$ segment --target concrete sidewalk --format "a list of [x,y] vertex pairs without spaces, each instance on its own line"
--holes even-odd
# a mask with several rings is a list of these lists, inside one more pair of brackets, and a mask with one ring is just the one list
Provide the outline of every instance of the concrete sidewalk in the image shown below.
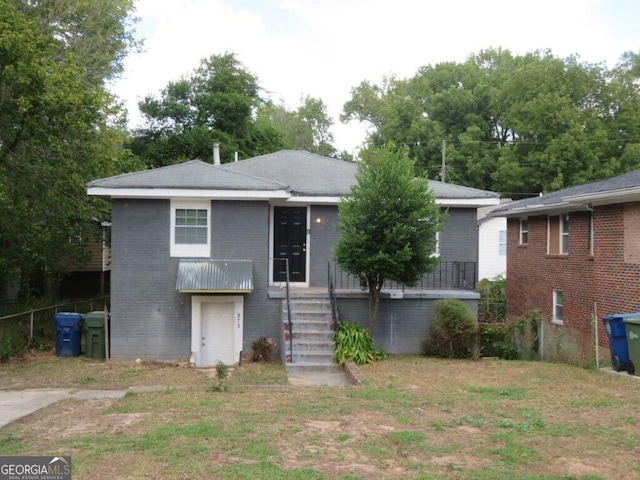
[[81,400],[85,400],[109,398],[122,398],[128,392],[134,392],[139,393],[153,391],[161,391],[167,387],[158,386],[156,387],[145,387],[120,390],[88,390],[66,389],[31,389],[10,391],[6,390],[0,390],[0,428],[18,419],[31,414],[40,409],[67,398],[73,398]]

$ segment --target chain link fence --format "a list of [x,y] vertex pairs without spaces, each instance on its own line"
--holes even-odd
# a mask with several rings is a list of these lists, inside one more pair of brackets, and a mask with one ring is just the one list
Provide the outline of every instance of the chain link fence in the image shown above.
[[30,348],[45,350],[55,345],[56,335],[54,315],[59,312],[69,312],[86,313],[97,310],[103,310],[107,302],[106,296],[85,300],[73,301],[25,311],[0,317],[0,362],[6,362],[9,358],[21,355]]

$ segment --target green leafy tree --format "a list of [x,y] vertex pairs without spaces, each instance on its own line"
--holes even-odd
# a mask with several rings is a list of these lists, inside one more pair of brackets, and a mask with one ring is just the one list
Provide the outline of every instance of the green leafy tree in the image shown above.
[[243,158],[273,152],[283,147],[283,134],[270,123],[255,121],[256,110],[263,104],[257,77],[247,70],[231,52],[220,55],[214,55],[201,61],[200,65],[190,76],[171,82],[163,89],[159,98],[149,94],[139,105],[147,124],[134,132],[130,147],[133,152],[141,157],[149,167],[158,167],[198,158],[203,160],[212,158],[212,145],[219,142],[222,162],[232,161],[236,152]]
[[389,144],[362,152],[363,160],[358,167],[357,184],[353,186],[351,196],[343,198],[339,205],[339,216],[337,227],[340,236],[335,248],[335,256],[340,267],[359,278],[362,288],[369,290],[369,310],[366,328],[371,335],[377,316],[381,290],[385,280],[396,281],[412,287],[424,274],[433,270],[439,260],[432,255],[436,240],[436,233],[442,229],[446,216],[436,204],[426,176],[415,176],[414,162],[408,155],[406,149],[398,149],[395,144]]
[[435,178],[441,173],[443,141],[445,145],[447,181],[500,192],[515,198],[617,175],[639,167],[638,146],[640,119],[640,62],[638,54],[626,52],[616,67],[610,70],[605,65],[580,62],[578,57],[558,58],[545,49],[514,57],[508,50],[488,49],[471,56],[463,63],[447,62],[419,68],[414,76],[404,79],[384,77],[380,85],[365,81],[352,90],[352,98],[344,106],[340,120],[366,122],[371,129],[366,144],[377,147],[391,141],[406,145],[420,170]]
[[0,282],[10,277],[26,279],[32,272],[43,271],[56,277],[71,265],[81,263],[86,256],[82,241],[76,241],[90,232],[97,214],[94,203],[87,198],[84,184],[107,166],[111,172],[132,159],[122,147],[123,119],[119,105],[106,88],[107,83],[121,72],[123,56],[138,46],[132,37],[132,0],[0,0],[0,155]]
[[282,134],[284,148],[304,150],[321,155],[335,157],[337,152],[333,145],[333,136],[330,131],[333,121],[327,111],[327,107],[321,99],[305,96],[301,101],[301,105],[295,110],[289,110],[282,104],[275,104],[269,101],[264,104],[258,111],[258,122],[268,126],[270,125]]

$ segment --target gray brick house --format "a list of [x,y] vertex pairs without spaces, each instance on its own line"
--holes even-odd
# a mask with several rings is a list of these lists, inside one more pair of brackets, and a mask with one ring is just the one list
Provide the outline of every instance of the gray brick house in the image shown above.
[[[287,150],[231,163],[205,163],[199,160],[92,181],[88,185],[88,194],[110,200],[112,208],[112,252],[110,358],[179,361],[189,360],[197,366],[237,362],[243,352],[250,353],[252,341],[260,337],[283,338],[283,303],[288,262],[292,297],[318,296],[327,297],[329,270],[337,234],[333,226],[337,219],[339,197],[349,194],[358,167],[354,164],[305,152]],[[440,270],[432,275],[431,280],[415,289],[385,290],[373,339],[390,353],[417,352],[426,335],[432,300],[453,295],[467,302],[472,310],[477,309],[477,296],[474,292],[478,251],[476,208],[500,202],[496,193],[432,181],[431,187],[439,204],[449,212],[448,222],[439,238]],[[331,274],[335,280],[341,319],[365,322],[367,297],[350,278],[334,270]]]

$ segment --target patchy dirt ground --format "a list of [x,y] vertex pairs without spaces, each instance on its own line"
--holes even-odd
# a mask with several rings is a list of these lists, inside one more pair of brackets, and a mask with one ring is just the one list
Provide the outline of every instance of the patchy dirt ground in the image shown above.
[[41,388],[114,389],[154,385],[164,387],[158,391],[127,395],[121,399],[64,400],[3,428],[0,451],[23,454],[65,453],[72,456],[79,478],[358,478],[403,478],[482,479],[494,478],[605,479],[636,480],[640,474],[640,382],[561,365],[523,362],[472,362],[435,360],[418,357],[392,357],[382,362],[361,367],[366,379],[361,387],[292,387],[284,382],[282,366],[249,364],[234,368],[228,392],[212,392],[208,387],[215,376],[215,370],[199,370],[183,365],[95,362],[88,359],[58,359],[41,353],[19,361],[0,365],[0,388]]

